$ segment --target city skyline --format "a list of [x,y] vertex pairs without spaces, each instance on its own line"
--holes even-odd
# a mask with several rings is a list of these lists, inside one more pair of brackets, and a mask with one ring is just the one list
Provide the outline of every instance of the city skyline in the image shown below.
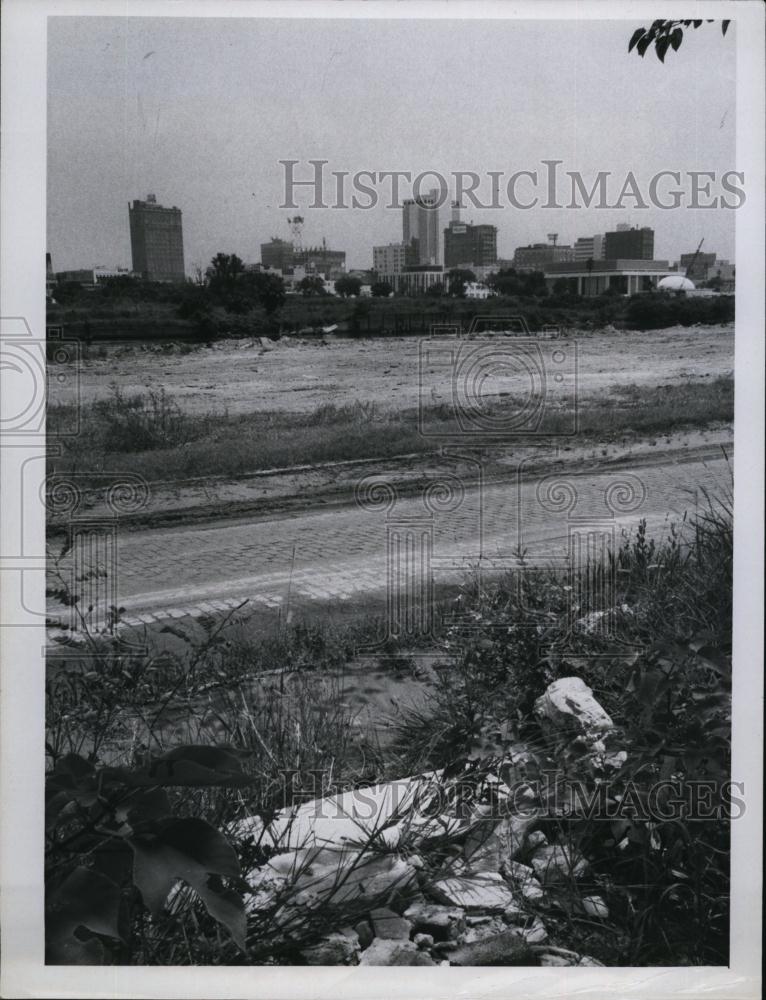
[[[123,204],[154,190],[162,204],[177,204],[183,211],[187,274],[221,250],[257,261],[260,244],[274,236],[289,238],[288,212],[280,207],[281,159],[326,158],[329,170],[373,169],[509,171],[535,168],[548,157],[591,178],[602,169],[623,177],[630,169],[645,183],[658,170],[736,170],[734,155],[734,49],[713,32],[697,32],[667,65],[628,57],[627,44],[633,22],[388,21],[373,32],[365,21],[254,19],[51,18],[49,30],[49,122],[48,245],[57,268],[125,265],[130,261],[130,239]],[[734,211],[696,209],[478,210],[466,205],[463,221],[497,226],[499,258],[557,231],[563,244],[617,227],[617,223],[652,227],[657,235],[656,257],[673,260],[695,248],[701,238],[724,259],[734,257]],[[344,248],[349,269],[371,267],[373,246],[401,240],[401,209],[312,210],[303,207],[306,243]],[[389,84],[385,100],[372,97],[375,74]],[[427,66],[420,56],[432,47],[438,58]],[[705,65],[693,89],[687,80]]]

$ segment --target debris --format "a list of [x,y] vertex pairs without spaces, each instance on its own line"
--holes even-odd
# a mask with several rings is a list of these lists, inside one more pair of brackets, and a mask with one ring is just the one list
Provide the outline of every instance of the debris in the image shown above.
[[450,953],[450,964],[458,966],[502,966],[531,964],[532,953],[529,945],[519,934],[512,931],[506,931],[491,937],[464,945]]
[[404,911],[404,916],[412,925],[416,931],[431,934],[435,940],[455,939],[465,927],[465,914],[463,908],[446,906],[435,904],[418,902],[411,905]]
[[357,965],[360,949],[359,937],[336,932],[331,934],[315,945],[301,950],[301,954],[308,965]]
[[430,888],[433,895],[449,905],[460,907],[469,911],[478,911],[494,913],[501,913],[514,903],[513,893],[500,874],[491,872],[482,872],[476,874],[442,879],[433,883]]
[[359,964],[366,966],[431,966],[435,964],[432,958],[420,950],[414,942],[410,941],[376,938],[372,943],[362,954]]
[[538,849],[531,859],[533,869],[538,877],[546,884],[568,881],[570,879],[582,876],[588,868],[588,863],[582,856],[559,844],[545,846]]
[[557,730],[572,728],[589,737],[596,737],[613,728],[612,720],[595,698],[592,691],[579,677],[566,677],[553,682],[541,697],[535,701],[534,711],[543,724],[547,723]]
[[386,908],[376,908],[368,915],[376,938],[409,940],[412,926],[408,921],[391,910]]
[[600,896],[588,896],[581,899],[582,906],[586,914],[601,919],[608,919],[609,915],[609,911],[608,907],[604,901]]

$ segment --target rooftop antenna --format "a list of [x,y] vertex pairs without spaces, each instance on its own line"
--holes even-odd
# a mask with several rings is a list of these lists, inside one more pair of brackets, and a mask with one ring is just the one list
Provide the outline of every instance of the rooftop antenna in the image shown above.
[[556,246],[559,233],[548,233],[547,236],[548,240],[551,241],[554,247]]
[[302,235],[304,222],[304,218],[301,216],[295,216],[287,220],[289,225],[293,243],[295,249],[298,250],[302,249]]

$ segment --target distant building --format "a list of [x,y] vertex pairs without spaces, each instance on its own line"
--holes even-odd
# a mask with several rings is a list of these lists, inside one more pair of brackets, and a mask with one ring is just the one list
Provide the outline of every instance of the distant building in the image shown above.
[[292,271],[294,265],[293,260],[294,247],[291,242],[273,237],[269,243],[261,244],[261,264],[266,268],[278,270],[284,274]]
[[176,207],[166,208],[158,204],[154,195],[149,193],[145,201],[135,200],[129,207],[129,216],[133,270],[145,280],[163,282],[185,282],[185,275],[181,210]]
[[599,260],[604,258],[604,234],[599,234],[589,237],[582,237],[577,239],[574,246],[574,261],[593,259],[592,260]]
[[614,291],[619,294],[628,295],[651,290],[657,287],[658,282],[669,273],[668,261],[622,259],[612,260],[605,259],[597,262],[581,261],[567,263],[561,262],[549,265],[545,270],[545,280],[550,291],[558,290],[563,284],[566,291],[572,294],[588,297],[602,294],[607,291]]
[[418,198],[405,200],[403,207],[403,242],[411,246],[418,266],[434,266],[440,263],[439,242],[439,190],[434,190]]
[[736,270],[735,265],[726,260],[716,260],[712,265],[708,267],[705,280],[708,282],[715,281],[722,292],[733,292],[735,288],[735,282]]
[[293,267],[304,267],[308,273],[321,274],[327,278],[333,280],[344,275],[346,268],[346,252],[328,249],[324,245],[320,247],[294,248],[293,253]]
[[486,299],[495,293],[487,286],[480,282],[467,282],[464,291],[465,297],[471,299]]
[[407,267],[417,264],[415,251],[411,244],[403,242],[373,246],[373,271],[377,274],[401,273]]
[[693,253],[681,254],[679,262],[680,269],[684,271],[686,276],[696,284],[707,280],[707,275],[708,269],[713,267],[716,262],[716,253]]
[[378,280],[388,282],[397,295],[418,295],[423,294],[436,285],[443,285],[446,279],[444,269],[439,265],[434,266],[428,265],[411,266],[400,272],[379,273]]
[[140,278],[138,274],[126,268],[110,268],[99,266],[94,268],[65,270],[56,273],[55,280],[59,283],[75,283],[87,288],[93,288],[111,278],[123,277],[134,278]]
[[515,249],[512,268],[520,272],[544,272],[549,265],[556,263],[564,263],[574,260],[574,249],[568,245],[555,245],[551,243],[538,243]]
[[78,284],[84,287],[95,287],[96,282],[95,279],[94,269],[72,269],[56,272],[56,282],[62,284]]
[[488,224],[476,225],[464,223],[460,219],[460,209],[456,202],[453,206],[453,215],[448,227],[444,231],[444,266],[448,268],[467,267],[465,268],[484,267],[497,264],[497,227]]
[[654,255],[654,230],[648,227],[638,228],[628,228],[624,225],[618,226],[616,231],[607,232],[604,237],[604,258],[608,260],[624,259],[633,260],[652,260]]
[[282,275],[292,275],[297,267],[303,269],[306,274],[321,274],[332,280],[345,274],[346,255],[344,251],[331,250],[324,246],[318,247],[296,248],[292,242],[273,237],[268,243],[261,244],[261,262],[263,267],[280,271]]

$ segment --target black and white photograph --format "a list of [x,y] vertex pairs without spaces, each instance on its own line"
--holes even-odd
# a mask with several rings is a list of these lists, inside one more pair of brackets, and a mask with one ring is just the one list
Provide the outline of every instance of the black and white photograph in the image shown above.
[[3,11],[2,551],[4,996],[169,996],[717,996],[749,1000],[760,995],[763,560],[764,8],[752,2],[640,3],[41,3],[9,0]]

